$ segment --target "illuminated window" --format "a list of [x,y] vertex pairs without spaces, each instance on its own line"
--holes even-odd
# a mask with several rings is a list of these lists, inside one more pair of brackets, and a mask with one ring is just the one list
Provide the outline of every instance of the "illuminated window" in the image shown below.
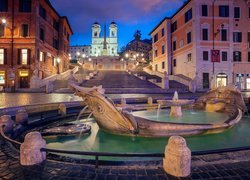
[[0,49],[0,64],[3,65],[4,63],[4,57],[5,59],[4,54],[4,49]]
[[27,65],[28,61],[28,50],[26,49],[22,49],[21,52],[21,64],[23,65]]
[[39,61],[42,62],[43,60],[43,52],[40,52],[39,55]]

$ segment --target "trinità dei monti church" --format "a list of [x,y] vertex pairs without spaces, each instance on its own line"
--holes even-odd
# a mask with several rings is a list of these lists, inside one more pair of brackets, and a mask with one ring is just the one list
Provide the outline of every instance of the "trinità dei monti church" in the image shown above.
[[[114,22],[110,23],[109,28],[109,36],[107,36],[106,23],[104,26],[103,33],[102,33],[102,29],[100,24],[96,22],[92,25],[92,37],[91,52],[91,56],[118,56],[118,40],[117,36],[118,28],[116,23]],[[102,37],[101,33],[102,34],[104,35]]]

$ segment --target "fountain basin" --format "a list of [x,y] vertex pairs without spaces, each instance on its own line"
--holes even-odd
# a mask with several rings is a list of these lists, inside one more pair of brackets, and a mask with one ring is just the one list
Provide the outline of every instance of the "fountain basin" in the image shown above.
[[190,105],[194,103],[194,100],[190,100],[180,99],[178,100],[157,100],[158,105],[165,106],[181,106]]

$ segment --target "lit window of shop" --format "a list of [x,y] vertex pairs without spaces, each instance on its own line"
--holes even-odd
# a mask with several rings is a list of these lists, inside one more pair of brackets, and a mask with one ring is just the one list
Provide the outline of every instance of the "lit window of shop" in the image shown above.
[[247,74],[246,83],[246,89],[249,90],[250,88],[250,74]]
[[244,74],[236,74],[236,85],[242,89],[244,89]]
[[224,73],[219,73],[216,78],[216,81],[217,87],[223,86],[227,86],[228,78],[228,76]]
[[0,85],[4,85],[5,83],[5,71],[0,71]]

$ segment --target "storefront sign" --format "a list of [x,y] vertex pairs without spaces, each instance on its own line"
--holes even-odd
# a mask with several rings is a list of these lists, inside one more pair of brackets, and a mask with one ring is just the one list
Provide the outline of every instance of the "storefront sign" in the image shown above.
[[211,58],[212,62],[220,62],[220,50],[211,50],[211,55],[212,57]]
[[29,76],[29,72],[27,71],[19,71],[19,76],[21,77],[25,77]]

